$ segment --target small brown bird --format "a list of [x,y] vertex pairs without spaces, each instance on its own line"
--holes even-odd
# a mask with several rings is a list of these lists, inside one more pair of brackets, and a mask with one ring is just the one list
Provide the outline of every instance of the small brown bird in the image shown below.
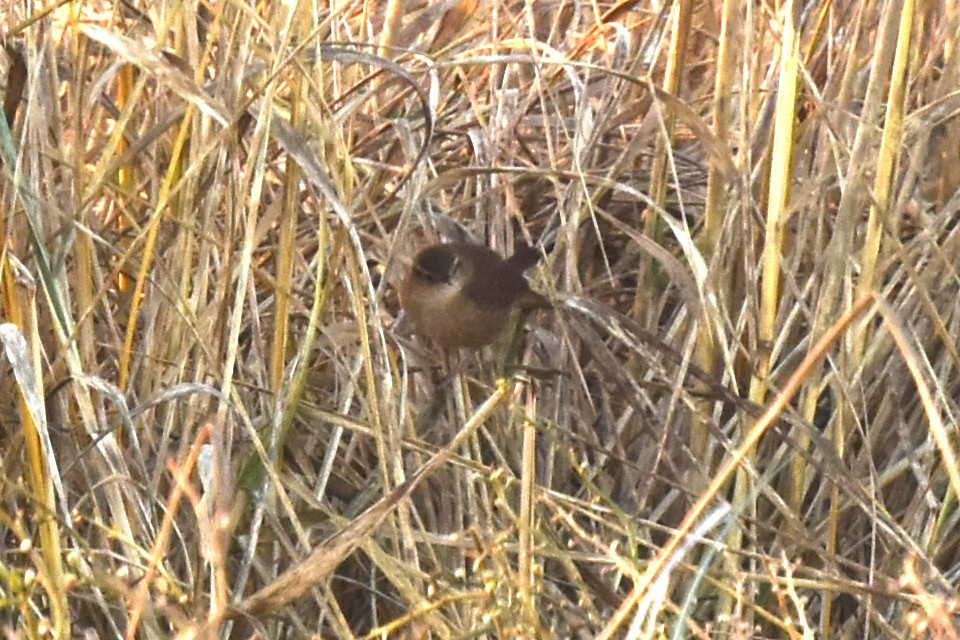
[[507,260],[485,246],[466,243],[442,243],[427,247],[418,253],[400,289],[400,302],[419,334],[445,348],[479,348],[492,342],[506,327],[513,308],[531,309],[551,307],[547,299],[531,290],[522,273],[536,264],[541,254],[533,247],[523,247]]

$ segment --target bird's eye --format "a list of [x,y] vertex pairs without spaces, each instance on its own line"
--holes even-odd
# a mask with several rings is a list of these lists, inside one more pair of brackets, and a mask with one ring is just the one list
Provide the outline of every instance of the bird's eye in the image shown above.
[[441,275],[435,272],[427,270],[419,270],[420,275],[429,282],[434,283],[438,283],[443,281],[444,279]]

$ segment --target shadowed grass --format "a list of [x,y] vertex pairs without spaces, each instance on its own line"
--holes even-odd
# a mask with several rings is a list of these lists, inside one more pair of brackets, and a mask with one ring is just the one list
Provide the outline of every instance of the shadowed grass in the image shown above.
[[[0,124],[0,333],[7,356],[0,370],[3,506],[0,510],[0,628],[9,636],[425,638],[764,637],[955,637],[960,567],[957,454],[960,146],[956,12],[930,3],[835,2],[515,3],[452,1],[417,4],[64,3],[31,15],[20,3],[8,11],[0,73],[5,119]],[[396,285],[417,249],[452,233],[466,234],[506,255],[525,242],[546,252],[530,280],[557,308],[535,313],[497,348],[445,356],[399,327]]]

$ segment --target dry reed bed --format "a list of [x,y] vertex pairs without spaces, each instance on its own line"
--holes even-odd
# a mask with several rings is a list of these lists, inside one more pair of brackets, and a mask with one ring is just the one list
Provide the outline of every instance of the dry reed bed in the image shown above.
[[[213,637],[464,637],[958,637],[957,335],[960,145],[956,10],[911,2],[701,3],[460,2],[248,6],[241,3],[64,4],[36,14],[12,6],[3,17],[5,105],[13,136],[0,125],[2,276],[3,401],[2,624],[10,637]],[[396,327],[396,284],[412,251],[440,237],[465,232],[507,254],[519,242],[537,243],[547,254],[532,281],[559,309],[532,317],[523,339],[451,362]]]

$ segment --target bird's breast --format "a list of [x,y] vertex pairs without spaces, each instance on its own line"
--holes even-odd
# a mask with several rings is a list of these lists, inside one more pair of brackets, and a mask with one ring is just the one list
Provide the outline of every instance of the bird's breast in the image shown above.
[[490,343],[505,328],[510,316],[510,306],[486,308],[480,306],[464,295],[462,291],[452,286],[443,285],[431,287],[429,291],[420,292],[408,289],[402,297],[402,303],[420,335],[445,348],[478,348]]

